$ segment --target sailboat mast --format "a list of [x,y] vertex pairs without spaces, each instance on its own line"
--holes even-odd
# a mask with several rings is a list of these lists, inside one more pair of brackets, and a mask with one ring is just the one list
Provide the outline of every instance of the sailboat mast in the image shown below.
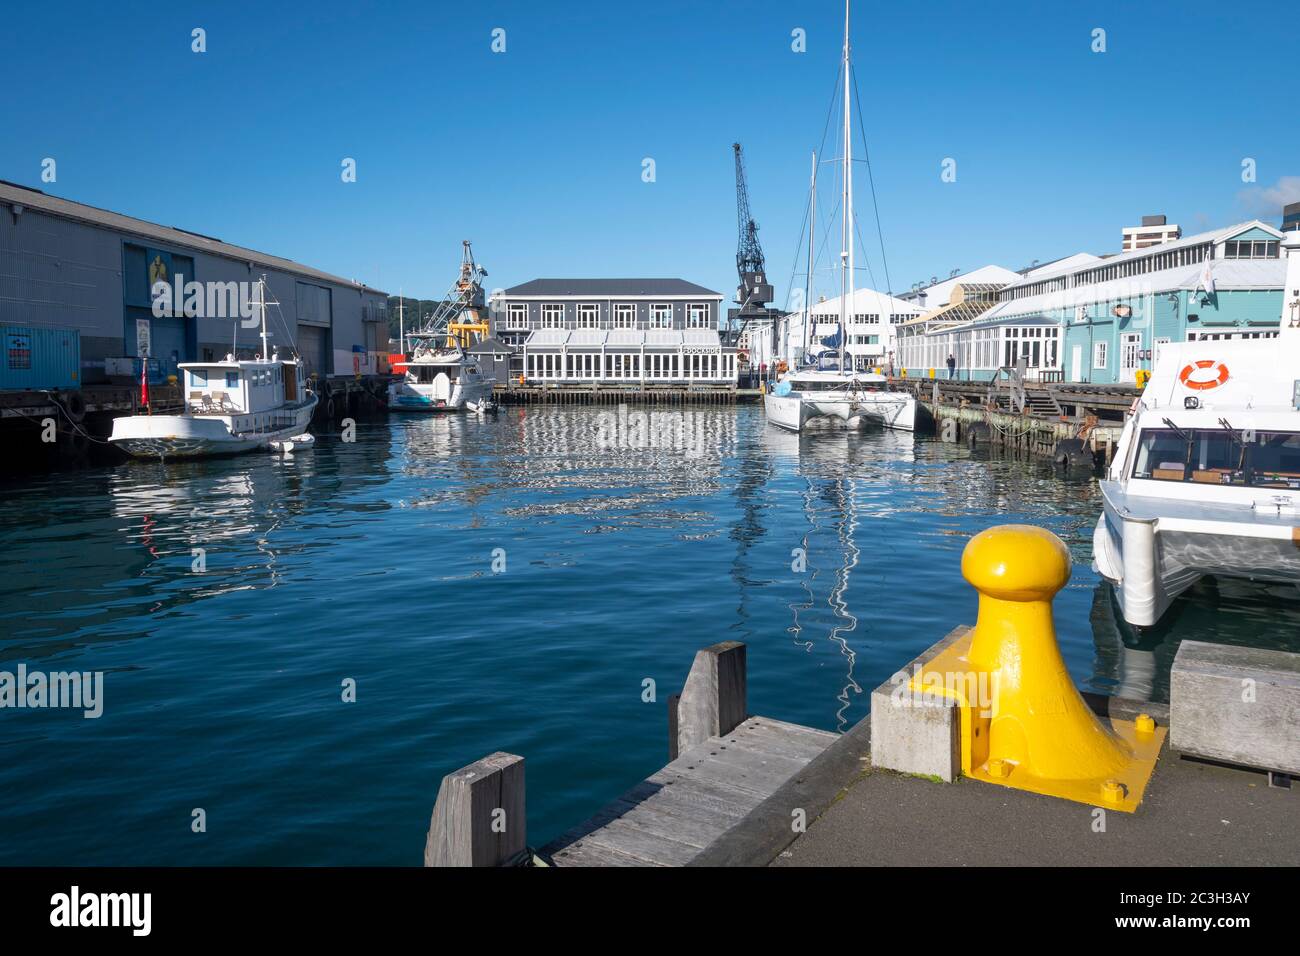
[[845,28],[843,54],[843,104],[844,108],[843,121],[844,148],[843,155],[843,197],[842,292],[840,316],[840,343],[839,368],[842,374],[845,370],[845,362],[848,316],[853,294],[854,265],[853,232],[852,153],[850,98],[849,0],[845,1]]
[[[816,198],[817,156],[815,149],[812,153],[812,162],[810,204],[809,235],[807,267],[805,290],[805,310],[803,353],[806,357],[810,342],[812,281],[815,250]],[[789,350],[787,341],[787,355]]]
[[404,298],[402,289],[399,286],[399,351],[405,354],[404,327]]

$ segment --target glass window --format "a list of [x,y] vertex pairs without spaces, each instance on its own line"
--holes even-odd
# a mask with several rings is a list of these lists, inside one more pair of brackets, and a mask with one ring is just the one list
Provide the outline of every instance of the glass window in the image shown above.
[[239,386],[239,372],[227,372],[225,377],[226,381],[226,386],[229,388],[234,388]]
[[1254,433],[1218,428],[1177,431],[1170,429],[1146,429],[1142,431],[1133,472],[1134,478],[1271,488],[1300,489],[1300,432],[1264,432]]
[[692,303],[687,305],[687,328],[705,328],[709,327],[709,308],[707,303]]
[[541,320],[542,328],[562,328],[564,324],[564,306],[561,304],[544,304],[542,308]]
[[191,370],[189,373],[191,387],[206,387],[208,383],[208,375],[207,370]]
[[580,304],[577,308],[577,328],[598,328],[598,306],[595,304]]
[[672,324],[672,304],[658,303],[650,305],[650,320],[649,324],[651,328],[671,328]]

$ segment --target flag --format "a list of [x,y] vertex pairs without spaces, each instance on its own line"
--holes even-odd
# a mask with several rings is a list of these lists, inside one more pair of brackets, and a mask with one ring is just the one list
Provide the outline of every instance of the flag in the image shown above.
[[1199,288],[1203,289],[1206,293],[1211,295],[1215,294],[1215,282],[1211,268],[1211,261],[1208,257],[1204,260],[1203,269],[1200,277]]
[[140,384],[141,394],[141,406],[147,408],[149,405],[148,382],[148,364],[147,356],[141,356],[141,365],[142,371]]

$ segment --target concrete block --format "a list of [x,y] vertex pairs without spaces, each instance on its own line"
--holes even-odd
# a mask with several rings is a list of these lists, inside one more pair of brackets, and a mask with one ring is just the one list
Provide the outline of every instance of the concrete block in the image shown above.
[[963,626],[955,629],[908,664],[872,693],[870,712],[871,761],[874,766],[906,773],[934,776],[951,783],[961,775],[960,711],[952,700],[900,692],[915,673],[951,644],[967,633],[969,628]]
[[871,759],[873,766],[908,773],[938,777],[947,782],[955,781],[961,774],[959,709],[951,700],[933,701],[927,699],[895,698],[893,685],[885,684],[872,692],[870,715]]
[[1169,734],[1170,747],[1183,753],[1237,765],[1290,774],[1300,774],[1300,654],[1185,640],[1180,646],[1171,671]]

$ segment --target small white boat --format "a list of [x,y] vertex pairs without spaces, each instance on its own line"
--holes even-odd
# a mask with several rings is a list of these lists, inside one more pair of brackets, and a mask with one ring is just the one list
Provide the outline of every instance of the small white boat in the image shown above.
[[229,354],[223,361],[182,363],[178,366],[185,405],[180,414],[141,414],[114,419],[109,441],[132,456],[166,458],[224,455],[254,450],[306,432],[318,400],[302,380],[301,366],[297,359],[281,359],[270,352],[266,327],[265,276],[260,282],[262,321],[262,357],[242,361]]
[[1106,480],[1102,480],[1103,512],[1094,531],[1094,568],[1112,584],[1126,621],[1135,626],[1153,626],[1181,593],[1205,576],[1286,584],[1300,597],[1300,297],[1300,232],[1282,242],[1288,260],[1282,319],[1277,339],[1202,341],[1163,346],[1156,369],[1127,421]]
[[291,454],[297,451],[303,451],[313,449],[316,440],[314,436],[309,433],[305,433],[286,439],[269,442],[270,449],[283,454]]
[[496,379],[484,375],[479,363],[469,352],[475,341],[489,333],[481,281],[488,273],[474,261],[470,241],[463,242],[463,253],[459,276],[439,307],[420,330],[403,334],[403,353],[410,349],[410,359],[402,363],[402,378],[388,386],[389,410],[424,412],[460,411],[478,407],[492,398]]
[[812,419],[826,418],[851,429],[874,425],[905,431],[914,431],[916,414],[916,400],[910,393],[892,390],[886,377],[874,372],[839,372],[833,358],[817,367],[790,372],[764,396],[767,420],[772,424],[790,431],[802,431]]

